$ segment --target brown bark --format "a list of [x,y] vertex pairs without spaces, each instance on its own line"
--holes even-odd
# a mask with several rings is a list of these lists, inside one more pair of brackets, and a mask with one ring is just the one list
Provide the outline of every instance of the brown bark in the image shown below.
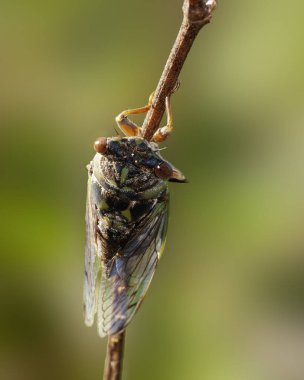
[[177,81],[182,68],[193,43],[197,35],[203,26],[210,22],[212,12],[216,6],[216,0],[185,0],[183,6],[184,17],[178,34],[154,94],[152,106],[147,114],[143,124],[143,137],[149,141],[158,128],[165,110],[165,99],[167,95],[171,93]]
[[108,337],[107,354],[106,358],[104,371],[104,375],[103,380],[120,380],[122,375],[123,353],[124,349],[125,331],[121,332],[121,333],[114,335]]

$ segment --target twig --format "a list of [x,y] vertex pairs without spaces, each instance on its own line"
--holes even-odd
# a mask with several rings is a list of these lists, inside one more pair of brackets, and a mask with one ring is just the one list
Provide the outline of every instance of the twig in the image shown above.
[[124,349],[125,331],[121,332],[121,333],[114,335],[108,337],[107,354],[106,358],[104,371],[104,375],[103,380],[120,380],[121,378],[122,371],[123,353]]
[[[184,17],[178,34],[154,94],[152,106],[150,110],[147,114],[143,124],[143,137],[148,140],[151,140],[159,125],[165,110],[165,100],[167,95],[171,93],[176,84],[177,80],[194,40],[202,27],[211,21],[211,12],[216,8],[216,0],[185,0],[183,6]],[[108,337],[107,355],[104,372],[104,380],[121,380],[125,330],[119,334]]]
[[216,0],[185,0],[183,6],[184,17],[178,34],[169,56],[154,94],[152,106],[145,118],[142,131],[144,138],[149,141],[158,128],[165,110],[165,99],[168,94],[171,93],[177,81],[183,65],[194,41],[201,28],[211,21],[211,12],[216,8]]

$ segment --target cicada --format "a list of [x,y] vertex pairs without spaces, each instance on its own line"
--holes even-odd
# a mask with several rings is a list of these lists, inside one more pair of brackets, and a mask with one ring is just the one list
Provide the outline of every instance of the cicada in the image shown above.
[[147,141],[142,137],[141,128],[131,121],[127,116],[149,111],[152,101],[153,93],[145,107],[123,111],[116,119],[118,125],[125,135],[124,137],[99,137],[94,144],[96,155],[88,166],[88,184],[86,214],[86,243],[85,266],[84,301],[85,324],[92,326],[96,314],[99,336],[113,335],[121,332],[131,320],[144,298],[164,249],[168,222],[169,198],[168,181],[186,182],[184,175],[161,156],[158,143],[165,140],[172,130],[172,118],[169,95],[166,99],[167,125],[159,129],[154,135],[152,141]]

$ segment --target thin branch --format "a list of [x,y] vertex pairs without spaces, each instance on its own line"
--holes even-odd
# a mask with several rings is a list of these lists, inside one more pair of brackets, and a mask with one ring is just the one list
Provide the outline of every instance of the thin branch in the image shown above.
[[[165,100],[167,95],[171,93],[176,84],[183,65],[194,41],[201,28],[210,22],[212,12],[216,6],[216,0],[185,0],[183,6],[184,17],[177,37],[172,49],[160,79],[153,98],[153,104],[144,121],[142,132],[145,139],[150,140],[158,128],[165,110]],[[104,380],[120,380],[122,373],[123,349],[124,351],[125,330],[119,334],[108,337],[107,355],[104,372]]]
[[108,337],[107,354],[105,363],[104,374],[103,380],[121,380],[122,368],[123,356],[125,336],[125,331],[121,332],[121,333],[114,335]]
[[168,94],[171,93],[177,81],[182,68],[193,43],[197,35],[202,27],[210,22],[212,12],[216,6],[216,0],[185,0],[183,6],[184,17],[177,37],[173,46],[154,94],[152,106],[145,118],[142,131],[143,137],[149,141],[158,128],[165,110],[165,99]]

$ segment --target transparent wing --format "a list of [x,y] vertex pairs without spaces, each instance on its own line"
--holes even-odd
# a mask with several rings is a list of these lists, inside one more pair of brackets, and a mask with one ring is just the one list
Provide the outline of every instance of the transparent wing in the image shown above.
[[97,218],[95,203],[93,202],[92,185],[92,176],[89,170],[89,175],[87,191],[86,212],[86,239],[85,262],[84,298],[84,316],[86,325],[91,326],[94,321],[94,316],[97,310],[98,294],[98,290],[99,284],[98,277],[100,277],[101,271],[101,255],[98,256],[98,242],[96,238]]
[[152,279],[158,262],[164,248],[168,217],[168,201],[160,202],[156,203],[148,215],[139,223],[134,232],[122,251],[116,255],[108,265],[108,270],[104,271],[100,279],[100,286],[98,308],[98,329],[100,336],[110,335],[115,334],[125,328],[132,318],[139,307],[143,299]]

